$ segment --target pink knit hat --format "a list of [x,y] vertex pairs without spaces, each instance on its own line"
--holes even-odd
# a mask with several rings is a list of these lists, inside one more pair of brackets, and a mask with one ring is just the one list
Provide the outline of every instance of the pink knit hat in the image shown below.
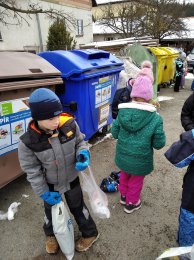
[[144,61],[142,64],[142,68],[138,74],[133,85],[131,93],[131,97],[134,98],[142,98],[148,101],[153,98],[153,88],[152,84],[154,80],[152,69],[152,64],[148,61]]
[[141,65],[141,69],[137,75],[137,77],[140,75],[147,75],[150,79],[152,83],[154,82],[153,69],[152,63],[150,61],[146,60],[144,61],[143,61]]

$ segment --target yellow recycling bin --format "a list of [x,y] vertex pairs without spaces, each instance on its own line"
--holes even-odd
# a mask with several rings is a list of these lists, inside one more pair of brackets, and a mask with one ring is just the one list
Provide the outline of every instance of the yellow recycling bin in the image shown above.
[[165,70],[167,54],[166,52],[158,47],[147,47],[156,57],[158,65],[158,78],[157,83],[158,85],[162,84],[162,80],[164,71]]
[[162,83],[171,83],[174,78],[175,73],[176,69],[175,61],[178,57],[179,55],[179,51],[173,48],[169,47],[159,47],[159,48],[167,53],[166,64],[163,74],[162,79]]

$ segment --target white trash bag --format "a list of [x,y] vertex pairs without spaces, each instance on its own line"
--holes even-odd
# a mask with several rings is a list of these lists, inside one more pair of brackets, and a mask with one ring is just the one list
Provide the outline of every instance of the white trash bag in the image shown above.
[[188,260],[194,260],[194,244],[193,246],[183,247],[179,247],[171,248],[167,249],[164,253],[157,258],[156,259],[156,260],[160,260],[164,259],[165,260],[181,259]]
[[89,173],[83,172],[82,170],[81,175],[83,182],[82,180],[82,185],[83,191],[85,191],[88,195],[91,208],[94,214],[95,215],[100,218],[110,218],[110,212],[108,206],[108,200],[106,194],[102,191],[98,185],[97,185],[90,167],[88,167]]
[[74,231],[72,221],[65,205],[63,201],[61,201],[61,202],[57,204],[52,206],[52,218],[53,230],[56,238],[59,244],[61,250],[64,254],[68,260],[70,260],[73,258],[75,249],[74,236]]

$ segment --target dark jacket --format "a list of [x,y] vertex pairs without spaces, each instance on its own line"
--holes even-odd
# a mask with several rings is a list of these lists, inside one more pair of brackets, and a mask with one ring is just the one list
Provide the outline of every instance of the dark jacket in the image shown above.
[[132,89],[132,87],[129,83],[126,87],[119,89],[116,90],[113,100],[112,105],[112,118],[115,119],[116,119],[116,118],[118,114],[119,108],[118,110],[118,105],[122,103],[126,103],[131,101],[131,97],[130,97]]
[[185,130],[186,131],[193,129],[194,129],[194,94],[191,94],[187,99],[184,104],[182,108],[181,115],[181,123],[183,127]]
[[78,126],[73,117],[64,113],[60,117],[60,124],[57,132],[52,135],[51,134],[47,134],[39,129],[34,121],[31,122],[26,133],[20,137],[20,140],[18,148],[19,159],[22,170],[27,174],[27,178],[36,194],[40,195],[49,190],[48,184],[53,184],[56,191],[63,193],[70,189],[70,183],[78,177],[77,172],[75,169],[76,157],[80,150],[86,150],[88,148],[84,140],[84,135],[80,131]]
[[176,67],[176,77],[181,76],[184,74],[183,65],[183,61],[179,58],[175,61]]
[[190,165],[190,164],[194,159],[194,130],[189,130],[191,131],[184,132],[184,133],[180,135],[180,140],[172,144],[168,150],[164,154],[167,159],[175,166],[179,168],[181,168]]

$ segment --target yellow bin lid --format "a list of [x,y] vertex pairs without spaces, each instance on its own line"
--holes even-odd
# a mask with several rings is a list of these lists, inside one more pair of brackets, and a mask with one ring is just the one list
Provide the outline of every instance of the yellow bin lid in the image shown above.
[[170,55],[176,58],[177,57],[179,56],[179,51],[171,47],[158,47],[160,48],[168,53],[168,55]]
[[166,57],[167,55],[167,53],[165,51],[158,47],[146,47],[154,54],[156,55],[154,56],[162,56]]

